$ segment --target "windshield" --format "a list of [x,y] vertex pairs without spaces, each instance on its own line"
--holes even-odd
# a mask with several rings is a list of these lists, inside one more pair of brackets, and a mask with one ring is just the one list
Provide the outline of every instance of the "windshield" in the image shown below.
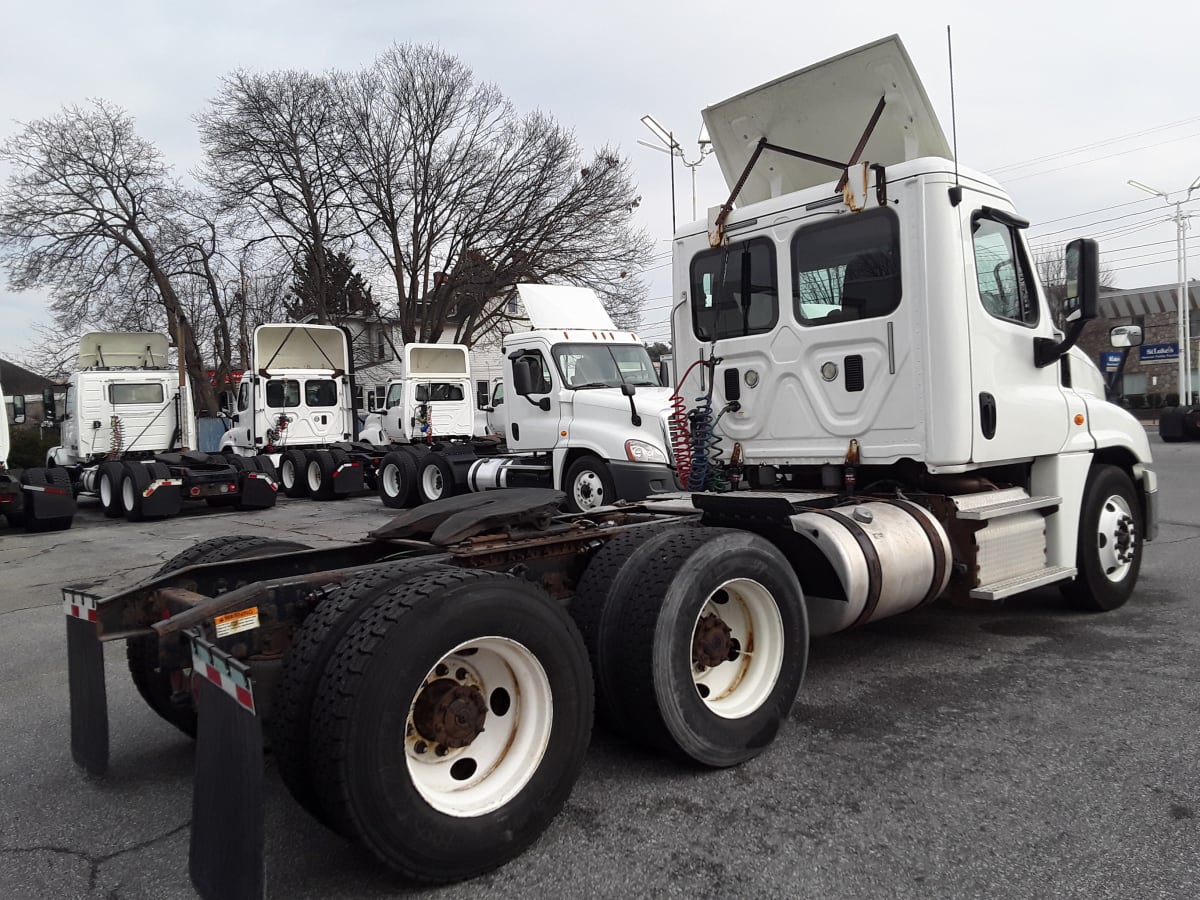
[[592,388],[615,387],[624,382],[637,386],[659,386],[659,381],[646,348],[641,344],[619,345],[593,344],[559,344],[553,350],[554,360],[565,385],[570,388]]

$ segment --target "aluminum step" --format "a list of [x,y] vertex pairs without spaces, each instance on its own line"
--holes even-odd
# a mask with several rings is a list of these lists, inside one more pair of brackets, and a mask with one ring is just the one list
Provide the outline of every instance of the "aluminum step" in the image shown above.
[[[956,517],[961,520],[986,520],[1014,514],[1056,507],[1061,504],[1063,498],[1054,496],[1030,497],[1021,492],[1021,496],[1013,497],[1008,491],[997,492],[996,501],[991,503],[975,505],[960,504],[959,498],[953,498],[959,507]],[[974,497],[986,497],[989,495],[974,495]]]
[[1066,580],[1075,576],[1077,572],[1076,567],[1066,566],[1048,566],[1048,567],[1008,579],[981,586],[970,591],[969,596],[973,599],[998,600],[1046,585]]

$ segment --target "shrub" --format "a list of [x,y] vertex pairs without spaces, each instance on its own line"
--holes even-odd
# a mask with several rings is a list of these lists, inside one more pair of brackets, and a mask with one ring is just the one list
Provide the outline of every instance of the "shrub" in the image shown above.
[[1145,394],[1128,394],[1125,398],[1130,409],[1141,409],[1145,407]]
[[58,429],[44,429],[11,427],[10,431],[11,445],[8,463],[11,468],[27,468],[45,466],[46,451],[60,442],[60,434]]
[[1175,407],[1179,405],[1179,392],[1168,392],[1165,397],[1165,406],[1170,407]]
[[1151,393],[1146,395],[1147,406],[1152,409],[1157,409],[1163,407],[1163,395],[1156,393]]

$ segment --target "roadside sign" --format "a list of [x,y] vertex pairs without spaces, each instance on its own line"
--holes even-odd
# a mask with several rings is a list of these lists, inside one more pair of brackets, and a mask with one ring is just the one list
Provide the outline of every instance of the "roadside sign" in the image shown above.
[[1102,372],[1115,372],[1119,369],[1122,356],[1122,351],[1107,351],[1100,354],[1100,368]]
[[1139,348],[1139,362],[1143,364],[1151,364],[1179,360],[1179,347],[1177,342],[1163,343],[1144,345]]

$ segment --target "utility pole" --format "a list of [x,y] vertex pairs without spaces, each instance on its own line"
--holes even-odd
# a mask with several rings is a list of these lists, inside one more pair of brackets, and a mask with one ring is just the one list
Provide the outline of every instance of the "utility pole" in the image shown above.
[[1167,193],[1133,180],[1128,181],[1128,185],[1163,198],[1166,204],[1175,208],[1173,219],[1177,227],[1177,240],[1178,308],[1177,314],[1178,354],[1178,381],[1179,405],[1184,406],[1190,405],[1192,394],[1191,374],[1192,370],[1192,361],[1190,331],[1190,307],[1187,268],[1187,250],[1186,233],[1191,215],[1183,212],[1182,207],[1200,187],[1200,177],[1197,177],[1187,189],[1182,199],[1172,201]]

